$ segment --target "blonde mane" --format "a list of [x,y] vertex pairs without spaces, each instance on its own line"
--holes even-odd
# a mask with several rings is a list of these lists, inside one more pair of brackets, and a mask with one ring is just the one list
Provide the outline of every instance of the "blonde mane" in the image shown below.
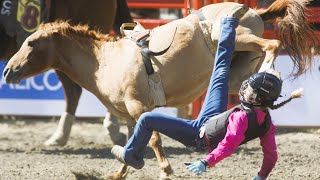
[[105,34],[103,34],[99,32],[94,30],[90,30],[88,25],[81,25],[79,24],[74,26],[65,21],[56,21],[56,22],[41,24],[39,28],[43,30],[50,35],[54,33],[58,33],[63,36],[67,36],[76,35],[81,37],[85,37],[90,38],[94,40],[106,42],[114,42],[119,40],[120,38],[116,36]]

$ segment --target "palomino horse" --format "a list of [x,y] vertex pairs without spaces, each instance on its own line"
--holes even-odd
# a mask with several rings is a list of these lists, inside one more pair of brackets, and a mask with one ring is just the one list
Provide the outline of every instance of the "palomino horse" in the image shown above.
[[[150,80],[153,75],[148,76],[139,47],[129,38],[118,39],[114,37],[103,35],[91,30],[84,26],[71,26],[65,21],[42,25],[38,30],[26,39],[21,48],[9,61],[3,73],[5,81],[9,83],[18,83],[22,80],[53,68],[64,73],[75,82],[91,92],[114,114],[127,120],[127,125],[132,127],[143,112],[150,111],[155,108],[157,100],[153,92],[153,85]],[[192,14],[182,19],[174,21],[154,29],[151,34],[149,46],[157,49],[159,46],[169,47],[164,54],[151,57],[156,76],[164,92],[166,106],[180,106],[188,104],[201,95],[207,86],[214,62],[214,48],[209,48],[207,34],[204,30],[208,30],[212,47],[216,47],[220,19],[227,14],[239,4],[236,3],[223,3],[209,5],[202,8],[201,11],[206,20],[201,22],[198,15]],[[271,65],[277,55],[281,44],[279,40],[269,40],[261,38],[263,31],[263,21],[278,17],[280,18],[281,37],[286,39],[282,44],[288,51],[296,65],[296,77],[304,72],[313,59],[310,48],[306,48],[312,32],[304,18],[304,2],[291,0],[277,0],[267,9],[254,10],[250,9],[241,20],[237,31],[235,53],[235,57],[232,62],[230,87],[232,91],[237,91],[240,83],[251,74],[257,71],[262,63],[260,59],[261,53],[265,53],[264,63]],[[173,172],[162,147],[159,134],[155,131],[149,143],[154,150],[159,163],[161,171],[160,178],[169,178]],[[127,171],[127,166],[123,164],[118,172],[109,177],[113,179],[123,179]],[[167,37],[171,37],[169,45],[165,45]],[[134,129],[129,128],[129,137]],[[201,27],[209,25],[209,30]]]
[[[43,20],[50,21],[56,19],[67,20],[71,24],[88,24],[91,29],[98,29],[104,33],[109,33],[113,26],[114,30],[119,33],[121,24],[125,22],[132,22],[132,20],[125,0],[111,0],[105,1],[93,0],[84,0],[75,2],[71,0],[40,0],[45,3],[46,11],[46,18]],[[60,118],[59,126],[51,137],[46,141],[45,145],[58,145],[62,146],[66,144],[71,130],[72,123],[75,118],[75,114],[80,96],[82,92],[82,88],[62,72],[58,70],[55,70],[63,86],[66,100],[66,111]],[[4,27],[8,24],[12,24],[10,26],[15,22],[15,18],[11,19],[6,17],[2,18],[0,16],[0,36],[1,40],[0,47],[0,59],[10,59],[18,50],[27,36],[32,34],[26,31],[17,31],[22,33],[20,34],[16,34],[8,33],[8,30]],[[113,120],[117,118],[111,114],[111,116],[107,115],[105,120],[111,119],[108,127],[112,141],[116,144],[121,144],[126,141],[125,135],[119,133],[119,128]],[[11,10],[16,9],[18,0],[12,1]],[[25,4],[25,8],[30,1]],[[11,12],[11,14],[16,14],[16,12]],[[12,32],[16,32],[15,28]]]

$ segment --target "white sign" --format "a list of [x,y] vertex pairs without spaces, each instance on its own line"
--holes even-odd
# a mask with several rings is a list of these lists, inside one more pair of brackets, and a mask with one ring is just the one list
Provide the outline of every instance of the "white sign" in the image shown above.
[[320,57],[317,57],[317,61],[311,69],[311,72],[309,72],[305,75],[303,75],[296,79],[288,78],[292,70],[293,65],[291,60],[289,56],[279,56],[276,61],[275,68],[281,72],[281,76],[284,82],[283,83],[282,93],[281,93],[283,97],[278,99],[277,103],[279,103],[286,99],[290,97],[291,92],[301,87],[304,89],[304,96],[298,99],[294,99],[282,107],[276,110],[271,110],[272,119],[276,125],[287,126],[320,126],[320,118],[319,114],[320,104],[320,98],[319,94],[320,90],[320,65],[319,61]]

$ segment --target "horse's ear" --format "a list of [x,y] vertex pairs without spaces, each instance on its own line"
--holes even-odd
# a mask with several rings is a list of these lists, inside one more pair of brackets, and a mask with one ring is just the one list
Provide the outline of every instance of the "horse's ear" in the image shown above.
[[34,41],[28,41],[28,46],[33,47],[34,47],[36,42]]
[[54,37],[52,38],[58,37],[59,33],[58,30],[54,29],[56,30],[52,30],[49,35],[49,36]]

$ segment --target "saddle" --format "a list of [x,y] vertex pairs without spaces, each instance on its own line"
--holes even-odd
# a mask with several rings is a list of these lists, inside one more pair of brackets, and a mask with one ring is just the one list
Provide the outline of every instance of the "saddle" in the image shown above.
[[[121,35],[125,38],[129,39],[136,43],[141,49],[140,52],[143,58],[143,60],[148,76],[149,84],[154,101],[156,107],[166,106],[166,100],[162,84],[161,83],[161,78],[159,74],[154,70],[151,60],[151,56],[158,56],[164,54],[170,48],[175,37],[176,33],[178,27],[173,24],[162,26],[157,27],[152,30],[146,30],[139,22],[132,23],[123,23],[120,29]],[[201,11],[196,11],[192,13],[199,15],[198,16],[201,21],[205,19]]]
[[158,56],[164,54],[170,47],[174,39],[176,33],[177,27],[175,26],[165,26],[167,27],[161,26],[156,28],[152,30],[146,30],[140,23],[136,22],[132,23],[125,23],[120,27],[120,31],[122,35],[126,38],[130,39],[138,45],[141,49],[141,53],[143,57],[143,59],[148,75],[150,75],[154,73],[154,69],[153,69],[151,60],[151,56]]
[[[164,54],[170,47],[174,39],[177,27],[158,27],[152,30],[146,30],[138,21],[133,23],[124,23],[120,28],[121,33],[124,38],[128,38],[134,42],[141,48],[140,52],[143,58],[143,60],[148,76],[148,82],[151,92],[154,101],[155,107],[161,107],[166,105],[166,100],[165,95],[161,81],[161,78],[158,72],[155,72],[151,60],[151,56],[158,56]],[[167,36],[162,36],[165,34]]]
[[[164,54],[170,47],[173,41],[176,34],[177,29],[177,25],[172,25],[161,26],[157,27],[152,30],[146,30],[139,22],[132,23],[123,23],[120,29],[121,35],[126,38],[130,39],[134,42],[141,48],[141,52],[143,59],[148,75],[154,74],[154,70],[152,66],[151,60],[151,56],[158,56]],[[201,10],[191,12],[192,14],[196,14],[201,22],[205,21],[205,18]],[[208,30],[204,23],[199,24],[205,33],[204,29]]]

